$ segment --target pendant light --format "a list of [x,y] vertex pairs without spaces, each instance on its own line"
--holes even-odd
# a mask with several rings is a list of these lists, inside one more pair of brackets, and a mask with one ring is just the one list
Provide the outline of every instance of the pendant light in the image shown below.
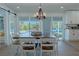
[[40,3],[38,10],[34,16],[36,16],[34,17],[40,20],[41,19],[45,19],[46,18],[46,14],[44,13],[42,9],[41,5]]

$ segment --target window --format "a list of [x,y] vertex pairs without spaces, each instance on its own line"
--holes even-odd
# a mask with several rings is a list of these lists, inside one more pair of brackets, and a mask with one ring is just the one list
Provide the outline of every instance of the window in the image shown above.
[[29,37],[29,18],[20,18],[19,23],[19,30],[20,36]]
[[4,28],[3,17],[0,16],[0,36],[4,36]]
[[62,39],[63,35],[63,26],[62,28],[63,22],[62,17],[56,17],[58,18],[54,17],[53,16],[52,25],[52,36],[56,36],[60,38],[58,39]]
[[41,25],[40,20],[38,20],[33,17],[30,18],[30,20],[27,16],[26,18],[20,18],[19,23],[20,30],[19,28],[20,32],[19,30],[20,33],[20,36],[25,37],[31,37],[32,36],[31,33],[35,31],[40,31],[41,29],[40,23]]
[[4,10],[0,8],[0,36],[4,36],[4,20],[3,19],[5,15],[5,11]]

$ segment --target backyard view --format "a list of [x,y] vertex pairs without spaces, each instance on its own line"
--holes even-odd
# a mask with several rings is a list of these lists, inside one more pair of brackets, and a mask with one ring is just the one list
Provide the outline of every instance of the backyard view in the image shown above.
[[29,21],[25,21],[21,23],[20,21],[20,35],[26,37],[30,37],[31,36],[31,32],[37,30],[39,30],[39,22],[35,21],[31,21],[27,20]]
[[4,30],[3,18],[4,17],[0,17],[0,32],[3,32]]
[[62,39],[63,35],[62,22],[63,21],[53,21],[52,24],[52,34],[56,36],[60,39]]

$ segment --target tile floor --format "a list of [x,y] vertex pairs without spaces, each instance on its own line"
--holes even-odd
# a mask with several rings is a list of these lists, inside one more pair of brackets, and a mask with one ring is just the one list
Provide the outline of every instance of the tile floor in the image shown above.
[[[59,41],[58,44],[58,56],[79,56],[79,43],[78,45],[79,42],[77,42],[77,45],[76,42],[74,43],[75,42],[71,42]],[[0,56],[13,56],[14,55],[15,57],[16,53],[15,55],[16,51],[14,50],[12,49],[14,48],[8,47],[2,47],[4,48],[0,48]]]
[[[75,44],[71,42],[69,42],[59,41],[58,44],[58,55],[61,56],[79,56],[79,46],[78,48],[79,45]],[[79,42],[79,41],[77,42],[78,44]],[[71,43],[72,43],[72,44],[71,45]]]

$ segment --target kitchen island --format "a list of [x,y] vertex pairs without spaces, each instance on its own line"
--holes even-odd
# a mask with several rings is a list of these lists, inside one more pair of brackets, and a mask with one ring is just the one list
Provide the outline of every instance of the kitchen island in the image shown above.
[[[32,50],[35,51],[34,53],[34,55],[38,55],[36,54],[36,51],[38,51],[39,50],[40,52],[39,51],[40,55],[46,55],[46,54],[43,54],[44,52],[47,52],[47,53],[49,52],[52,53],[50,55],[54,55],[52,54],[53,52],[55,52],[54,54],[57,55],[57,50],[59,49],[57,47],[58,47],[57,43],[58,43],[58,40],[55,37],[13,37],[13,41],[14,41],[14,43],[19,43],[19,46],[23,46],[25,48],[29,50],[30,50],[29,48],[31,48],[31,45],[33,48]],[[36,47],[36,43],[38,43],[39,45]],[[15,44],[16,45],[16,44]],[[28,46],[28,47],[27,47]],[[33,49],[34,49],[34,50]],[[56,51],[56,52],[55,51]]]

